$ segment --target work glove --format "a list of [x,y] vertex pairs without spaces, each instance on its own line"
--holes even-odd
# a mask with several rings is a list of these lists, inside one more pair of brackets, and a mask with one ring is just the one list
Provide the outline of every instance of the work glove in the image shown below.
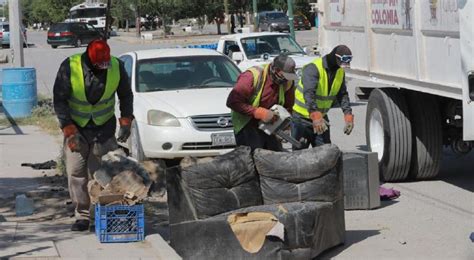
[[125,143],[129,137],[131,133],[131,127],[132,119],[127,117],[121,117],[119,120],[120,127],[117,140],[120,142]]
[[64,136],[66,140],[66,144],[71,151],[74,152],[80,152],[84,143],[84,140],[81,135],[78,131],[77,127],[73,124],[69,124],[62,129],[63,133]]
[[345,114],[344,117],[345,123],[344,132],[346,135],[350,135],[354,127],[354,118],[353,114]]
[[264,122],[265,123],[269,123],[274,122],[278,119],[278,115],[277,115],[272,111],[268,109],[262,107],[258,107],[255,111],[254,114],[254,118],[255,118]]
[[324,132],[328,130],[328,125],[327,121],[323,118],[323,114],[321,112],[317,111],[316,112],[312,112],[310,115],[310,117],[312,120],[314,132],[319,135],[323,134]]

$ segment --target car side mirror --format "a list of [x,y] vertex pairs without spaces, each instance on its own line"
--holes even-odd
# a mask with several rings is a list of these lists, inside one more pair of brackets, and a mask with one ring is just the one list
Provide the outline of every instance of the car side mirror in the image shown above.
[[244,56],[242,52],[233,52],[232,55],[232,60],[238,63],[244,60]]
[[308,54],[309,56],[310,54],[310,52],[308,48],[306,47],[303,48],[304,53]]

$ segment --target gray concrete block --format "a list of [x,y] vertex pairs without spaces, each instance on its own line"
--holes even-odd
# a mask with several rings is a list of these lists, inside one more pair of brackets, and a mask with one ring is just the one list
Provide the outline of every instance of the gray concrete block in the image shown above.
[[344,186],[345,209],[371,209],[380,207],[379,185],[380,187],[377,153],[358,151],[343,151],[343,158]]
[[0,63],[7,63],[9,62],[9,58],[11,54],[11,51],[9,50],[0,50]]

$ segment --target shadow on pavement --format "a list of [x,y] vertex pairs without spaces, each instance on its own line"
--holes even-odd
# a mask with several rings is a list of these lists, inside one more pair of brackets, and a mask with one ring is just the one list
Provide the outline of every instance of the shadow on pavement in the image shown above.
[[30,254],[34,252],[41,251],[47,249],[52,248],[52,246],[43,246],[45,247],[40,247],[25,251],[18,252],[15,254],[6,255],[1,257],[0,259],[10,259],[14,257],[20,257],[24,255],[28,255],[26,257]]
[[[52,176],[48,177],[26,178],[0,178],[0,190],[6,190],[4,194],[15,194],[23,193],[33,200],[34,204],[34,214],[29,216],[17,217],[15,209],[15,197],[11,196],[6,198],[0,198],[0,222],[36,223],[46,221],[69,220],[73,213],[73,208],[69,201],[69,195],[67,189],[67,182],[66,178],[59,176]],[[1,233],[0,234],[0,242],[2,240]]]
[[439,179],[446,182],[468,191],[474,192],[474,183],[473,179],[474,173],[474,151],[472,151],[468,154],[464,155],[459,155],[454,153],[448,149],[443,150],[443,159],[440,170]]
[[2,116],[2,114],[6,117],[10,124],[10,126],[6,127],[2,127],[0,130],[4,130],[10,128],[10,127],[14,129],[15,134],[11,133],[0,133],[0,135],[24,135],[23,131],[21,129],[17,124],[15,121],[8,112],[4,109],[2,101],[0,99],[0,119]]
[[344,244],[334,248],[328,249],[328,250],[324,252],[316,258],[314,259],[331,259],[335,257],[343,251],[350,247],[351,246],[360,242],[370,237],[375,236],[380,234],[381,233],[377,230],[347,230],[346,233],[346,240]]
[[150,197],[145,203],[145,235],[158,234],[166,241],[169,241],[170,237],[169,224],[169,219],[168,208],[166,200],[166,196],[161,198],[157,201],[153,201]]

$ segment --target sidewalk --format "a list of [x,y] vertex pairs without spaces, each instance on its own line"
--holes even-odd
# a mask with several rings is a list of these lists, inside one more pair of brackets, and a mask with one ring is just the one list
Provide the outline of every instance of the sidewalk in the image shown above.
[[[22,162],[38,163],[56,159],[59,154],[60,140],[42,132],[39,128],[32,126],[16,126],[12,127],[0,125],[0,259],[34,259],[38,258],[55,259],[113,259],[181,259],[162,237],[154,230],[158,224],[151,223],[151,228],[146,227],[146,237],[145,241],[134,243],[104,244],[99,243],[94,233],[86,232],[70,232],[70,225],[74,222],[72,208],[70,204],[64,178],[56,176],[56,170],[33,170],[32,168],[20,166]],[[25,217],[15,217],[15,199],[14,194],[24,193],[33,198],[35,206],[35,214]],[[158,217],[149,221],[155,221]]]

